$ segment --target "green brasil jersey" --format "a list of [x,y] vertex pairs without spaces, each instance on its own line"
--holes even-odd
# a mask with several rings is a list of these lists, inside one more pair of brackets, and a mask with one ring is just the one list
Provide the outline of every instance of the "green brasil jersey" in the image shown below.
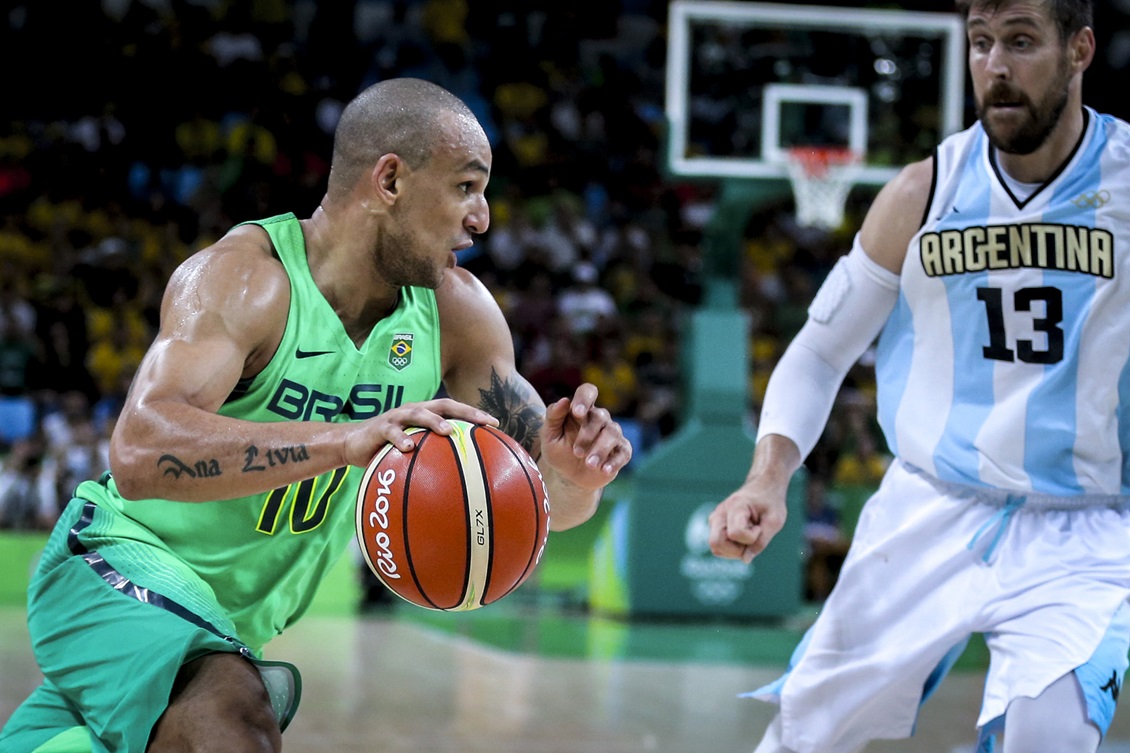
[[[171,598],[256,651],[305,612],[320,581],[355,536],[355,499],[364,469],[346,467],[272,491],[231,500],[202,503],[122,499],[113,483],[85,482],[77,494],[98,504],[94,521],[80,532],[80,541],[133,582]],[[341,422],[367,419],[400,404],[432,399],[441,385],[440,335],[434,291],[404,287],[394,313],[377,323],[361,349],[347,336],[343,324],[318,290],[309,271],[301,226],[292,213],[255,222],[268,232],[291,281],[291,299],[285,333],[271,361],[259,375],[240,384],[218,412],[223,415],[265,423],[301,420]],[[219,468],[220,473],[241,473],[300,459],[303,448],[271,447],[267,428],[261,450],[248,449],[241,468]],[[194,468],[175,467],[181,474],[207,474],[218,470],[203,463]]]

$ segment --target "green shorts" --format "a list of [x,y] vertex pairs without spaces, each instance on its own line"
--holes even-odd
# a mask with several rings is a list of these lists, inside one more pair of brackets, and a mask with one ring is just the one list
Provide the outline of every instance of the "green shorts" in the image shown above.
[[144,753],[153,727],[166,708],[173,683],[182,665],[208,653],[222,652],[240,653],[260,669],[282,729],[286,727],[296,710],[300,692],[300,677],[290,664],[260,661],[240,642],[170,599],[127,580],[96,552],[85,552],[67,532],[81,523],[86,502],[73,500],[52,536],[29,589],[28,623],[33,649],[46,681],[16,710],[0,734],[0,749],[36,753]]

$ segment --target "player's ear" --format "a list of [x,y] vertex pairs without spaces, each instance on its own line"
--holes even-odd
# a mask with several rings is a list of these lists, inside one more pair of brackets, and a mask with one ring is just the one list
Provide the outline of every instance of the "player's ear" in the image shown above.
[[1085,27],[1073,35],[1070,40],[1068,49],[1069,61],[1076,72],[1082,72],[1088,68],[1094,57],[1096,46],[1093,28]]
[[401,181],[406,171],[406,166],[402,159],[394,153],[390,153],[381,156],[374,167],[370,177],[373,192],[383,203],[390,204],[394,203],[399,195],[401,187]]

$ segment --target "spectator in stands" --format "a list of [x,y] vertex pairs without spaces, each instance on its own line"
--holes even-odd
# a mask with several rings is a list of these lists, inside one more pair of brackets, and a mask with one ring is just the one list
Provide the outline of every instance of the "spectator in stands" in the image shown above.
[[572,269],[573,284],[560,293],[558,301],[558,310],[570,332],[579,336],[588,336],[617,318],[617,307],[610,293],[598,285],[598,271],[594,265],[588,262],[580,262]]
[[33,335],[25,330],[15,318],[0,319],[0,395],[18,396],[30,394],[29,378],[37,356],[38,344]]
[[69,427],[66,441],[49,446],[42,461],[43,486],[50,485],[50,493],[44,493],[42,498],[44,518],[54,522],[61,510],[60,504],[70,499],[81,482],[96,479],[109,467],[108,443],[102,443],[93,420],[89,415]]
[[593,354],[580,371],[583,381],[592,383],[598,388],[601,406],[605,408],[615,417],[632,417],[635,413],[639,398],[639,384],[635,367],[626,357],[623,340],[619,336],[612,335],[596,339],[590,344],[594,350]]
[[0,465],[0,529],[37,530],[47,530],[54,524],[58,509],[52,477],[43,472],[44,444],[38,434],[15,442]]
[[518,340],[517,345],[521,348],[531,345],[538,340],[540,336],[547,335],[555,326],[555,321],[558,316],[558,302],[550,272],[542,268],[533,269],[523,288],[518,290],[517,297],[510,315],[512,330]]
[[822,603],[830,593],[851,542],[843,532],[839,512],[831,502],[827,482],[821,475],[814,474],[809,476],[806,488],[806,501],[804,527],[806,587],[806,599]]
[[502,202],[493,214],[491,230],[484,240],[487,256],[504,281],[512,281],[528,260],[530,248],[536,244],[537,233],[531,222],[527,208],[521,199],[512,198]]
[[36,313],[32,304],[22,293],[17,286],[18,275],[14,264],[6,264],[0,270],[0,325],[12,324],[15,333],[23,336],[30,337],[34,335],[36,323]]
[[593,224],[580,212],[580,202],[578,198],[566,192],[558,191],[551,197],[548,215],[537,230],[538,243],[545,253],[551,270],[557,272],[574,268],[580,259],[591,259],[597,240],[597,232]]
[[634,360],[639,387],[636,414],[642,432],[640,448],[643,452],[649,451],[663,438],[675,430],[681,414],[680,407],[681,368],[679,363],[680,355],[680,341],[672,332],[658,351],[642,351]]
[[46,452],[51,455],[65,454],[69,448],[79,442],[86,429],[86,424],[92,422],[91,406],[88,398],[81,390],[71,389],[64,392],[59,396],[57,405],[50,406],[41,420],[41,426]]
[[551,402],[574,393],[577,387],[585,381],[582,372],[581,348],[579,343],[567,333],[560,332],[548,339],[548,355],[540,366],[528,372],[530,383],[544,400]]

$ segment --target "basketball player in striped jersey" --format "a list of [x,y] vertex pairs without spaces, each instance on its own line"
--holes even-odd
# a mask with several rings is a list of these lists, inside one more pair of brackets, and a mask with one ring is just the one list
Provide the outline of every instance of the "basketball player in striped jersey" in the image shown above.
[[895,461],[864,510],[838,583],[780,680],[749,694],[780,706],[756,753],[846,753],[862,750],[869,740],[909,737],[918,711],[974,632],[984,634],[991,656],[978,725],[981,750],[989,751],[1002,732],[1004,753],[1075,753],[1095,751],[1112,718],[1130,647],[1130,254],[1130,125],[1082,105],[1082,78],[1095,53],[1091,0],[960,0],[979,122],[942,142],[931,159],[910,165],[879,192],[850,251],[827,277],[810,306],[808,319],[770,378],[749,477],[711,515],[711,545],[716,555],[751,561],[784,524],[786,484],[820,436],[845,372],[877,337],[878,418]]
[[45,682],[15,712],[0,734],[0,751],[54,753],[276,752],[299,699],[297,671],[286,663],[262,661],[262,646],[303,615],[324,575],[355,536],[354,502],[365,464],[388,442],[408,453],[414,444],[404,430],[418,425],[449,436],[448,417],[497,426],[517,439],[540,464],[551,501],[551,528],[578,526],[595,512],[603,488],[631,458],[631,448],[589,384],[547,407],[516,369],[510,330],[488,289],[455,263],[455,253],[487,229],[491,149],[481,126],[463,102],[439,86],[415,79],[392,79],[365,89],[346,107],[337,126],[329,185],[321,206],[306,220],[287,214],[239,226],[176,270],[164,295],[160,329],[136,376],[112,439],[110,475],[82,484],[55,528],[29,588],[28,630]]

